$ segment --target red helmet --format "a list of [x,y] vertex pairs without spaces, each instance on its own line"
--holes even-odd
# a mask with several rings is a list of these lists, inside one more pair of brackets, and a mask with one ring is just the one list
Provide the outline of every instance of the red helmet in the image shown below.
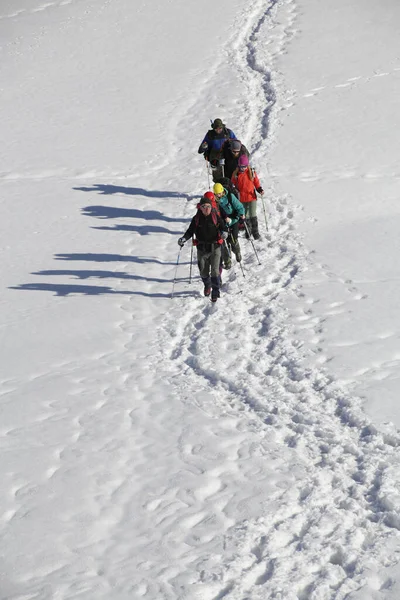
[[210,191],[207,191],[203,196],[203,198],[205,198],[211,201],[212,202],[214,202],[215,198],[214,193]]

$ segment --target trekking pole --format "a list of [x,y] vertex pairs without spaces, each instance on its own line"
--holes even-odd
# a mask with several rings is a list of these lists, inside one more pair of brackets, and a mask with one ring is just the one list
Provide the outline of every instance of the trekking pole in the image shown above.
[[177,258],[175,272],[173,281],[173,285],[171,295],[171,299],[173,298],[174,292],[175,283],[176,279],[177,271],[179,263],[180,255],[182,248],[183,247],[180,247]]
[[190,271],[189,280],[189,284],[191,284],[192,280],[192,270],[193,252],[193,242],[191,246],[190,264]]
[[261,196],[262,203],[263,207],[263,210],[265,219],[266,229],[268,233],[269,231],[267,219],[267,215],[264,200],[263,196]]
[[[242,263],[242,261],[238,261],[244,278],[245,278],[245,274],[244,269]],[[232,241],[235,247],[237,245],[237,241],[232,235],[231,237]]]
[[210,176],[209,163],[208,159],[206,159],[206,166],[208,181],[208,188],[211,190]]
[[244,221],[245,230],[249,239],[251,243],[257,259],[259,265],[261,265],[261,263],[259,259],[258,254],[255,247],[253,240],[251,238],[247,225],[248,224]]
[[222,171],[222,176],[224,179],[225,175],[224,171],[225,159],[223,158],[219,160],[219,163],[221,167]]
[[224,247],[225,247],[228,254],[229,259],[231,260],[231,252],[226,240],[224,240],[223,243]]

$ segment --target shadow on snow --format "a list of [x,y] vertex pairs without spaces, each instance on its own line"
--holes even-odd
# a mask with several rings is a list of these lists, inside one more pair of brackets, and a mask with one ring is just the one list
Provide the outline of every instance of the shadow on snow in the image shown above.
[[142,236],[143,235],[148,235],[152,233],[165,233],[178,236],[182,236],[182,231],[172,231],[166,228],[157,226],[147,226],[125,225],[116,225],[112,226],[106,226],[92,227],[92,229],[114,231],[126,231],[135,232]]
[[[54,292],[56,296],[67,296],[71,294],[93,295],[109,294],[138,295],[157,298],[169,298],[171,294],[141,292],[137,291],[119,291],[106,286],[97,286],[61,284],[34,283],[15,286],[8,288],[13,290],[44,291]],[[164,215],[161,211],[152,210],[95,205],[83,208],[82,213],[86,216],[102,219],[130,218],[148,220],[157,220],[172,223],[184,223],[189,219],[173,218]],[[118,262],[144,264],[151,263],[167,266],[176,266],[175,262],[164,261],[153,257],[128,256],[115,254],[73,253],[69,254],[55,254],[55,260],[105,262]],[[144,196],[152,198],[185,198],[189,200],[195,198],[186,194],[175,192],[126,187],[104,184],[94,184],[94,187],[77,187],[72,189],[87,192],[97,192],[104,195],[121,194]],[[172,282],[172,280],[157,278],[152,278],[120,272],[89,270],[49,270],[32,273],[36,275],[60,275],[71,276],[81,279],[87,279],[93,277],[103,279],[107,278],[165,283]],[[95,229],[114,231],[126,231],[135,232],[142,236],[154,233],[167,233],[171,235],[181,235],[181,231],[172,231],[165,227],[145,225],[121,225],[93,227]],[[174,294],[178,296],[193,295],[193,292],[189,291]],[[180,278],[175,281],[185,281],[186,278]],[[183,261],[180,265],[191,264]]]
[[[150,263],[175,266],[176,265],[176,261],[169,262],[160,260],[154,257],[147,257],[126,255],[110,254],[80,253],[73,253],[67,254],[55,254],[55,260],[85,261],[102,262],[132,262],[142,264]],[[178,264],[190,264],[190,260],[186,262],[181,262]]]
[[[112,271],[90,270],[41,270],[43,271],[33,272],[32,275],[51,276],[66,276],[75,277],[76,279],[83,280],[92,278],[103,279],[135,280],[140,281],[147,281],[161,283],[172,283],[172,279],[153,278],[145,276],[135,275],[124,272]],[[174,280],[177,282],[183,282],[188,280],[188,277],[181,277]]]
[[159,211],[151,210],[143,210],[132,208],[125,208],[100,205],[86,206],[82,209],[82,213],[86,216],[103,219],[128,218],[135,218],[147,220],[156,220],[179,223],[186,222],[187,219],[176,218],[168,217]]
[[[34,283],[32,284],[23,284],[14,287],[10,287],[9,289],[29,291],[43,291],[54,292],[55,295],[64,297],[70,295],[78,295],[76,294],[92,296],[101,294],[126,295],[132,296],[132,295],[156,298],[162,298],[171,299],[171,293],[150,293],[135,291],[130,291],[126,290],[122,291],[118,291],[106,286],[87,286],[83,285],[55,284]],[[194,291],[187,291],[174,294],[174,296],[194,296]]]
[[93,184],[93,187],[74,187],[73,189],[77,191],[90,192],[97,192],[103,195],[121,194],[142,196],[154,198],[184,198],[188,200],[192,199],[194,196],[180,192],[153,190],[147,190],[143,188],[135,187],[126,187],[107,184]]

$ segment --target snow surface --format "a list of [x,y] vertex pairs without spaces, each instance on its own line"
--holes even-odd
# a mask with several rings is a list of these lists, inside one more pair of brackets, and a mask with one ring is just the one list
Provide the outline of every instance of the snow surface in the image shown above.
[[[400,598],[400,491],[399,326],[400,269],[398,263],[400,207],[398,108],[400,85],[399,5],[388,0],[339,0],[330,4],[309,0],[219,0],[60,0],[4,0],[0,1],[1,235],[0,507],[0,600],[41,600],[392,600]],[[264,186],[268,231],[261,201],[257,207],[263,240],[257,243],[260,265],[249,242],[241,239],[245,277],[237,266],[223,274],[223,293],[216,306],[205,300],[195,264],[190,278],[190,245],[178,255],[177,238],[186,230],[198,199],[210,187],[206,166],[196,150],[212,118],[222,117],[249,149]]]

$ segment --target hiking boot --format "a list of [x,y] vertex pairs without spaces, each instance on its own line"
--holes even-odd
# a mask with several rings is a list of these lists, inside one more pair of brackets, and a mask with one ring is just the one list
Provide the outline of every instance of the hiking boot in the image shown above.
[[209,296],[210,296],[211,291],[211,287],[209,287],[205,286],[204,289],[204,296],[208,297]]
[[211,300],[211,301],[215,303],[220,296],[219,290],[215,289],[213,291],[212,289]]
[[256,240],[260,239],[260,236],[258,226],[258,218],[256,217],[252,217],[251,220],[251,230],[254,240]]

